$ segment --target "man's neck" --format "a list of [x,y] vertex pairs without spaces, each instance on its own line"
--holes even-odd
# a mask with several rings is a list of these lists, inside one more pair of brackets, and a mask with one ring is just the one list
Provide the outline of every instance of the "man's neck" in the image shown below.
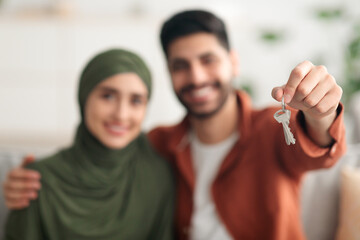
[[211,144],[215,144],[220,142],[230,137],[233,132],[237,131],[238,121],[238,109],[237,105],[236,92],[230,94],[224,105],[219,112],[208,118],[201,119],[190,117],[190,121],[193,129],[195,133],[198,138],[202,143]]

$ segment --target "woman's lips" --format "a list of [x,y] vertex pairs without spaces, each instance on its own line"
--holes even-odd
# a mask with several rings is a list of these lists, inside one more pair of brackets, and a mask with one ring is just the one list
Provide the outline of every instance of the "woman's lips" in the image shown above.
[[124,126],[125,125],[114,124],[106,123],[105,125],[105,129],[112,135],[121,136],[127,133],[128,131],[128,127]]

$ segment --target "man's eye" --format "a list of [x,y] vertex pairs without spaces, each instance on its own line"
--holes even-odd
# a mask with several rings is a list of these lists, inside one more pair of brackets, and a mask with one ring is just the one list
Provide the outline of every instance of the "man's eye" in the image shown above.
[[177,64],[173,64],[172,69],[173,71],[177,71],[184,70],[187,68],[187,64],[183,63],[175,63]]
[[217,60],[213,57],[207,57],[202,60],[204,64],[210,64],[215,62]]

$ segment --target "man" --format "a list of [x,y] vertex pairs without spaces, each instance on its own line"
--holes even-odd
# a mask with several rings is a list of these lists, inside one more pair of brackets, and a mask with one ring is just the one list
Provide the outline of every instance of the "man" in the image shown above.
[[[293,145],[286,145],[281,125],[272,117],[278,108],[270,108],[255,110],[251,108],[250,100],[244,92],[234,90],[230,85],[237,73],[237,54],[230,48],[224,22],[211,13],[203,11],[187,11],[177,14],[164,23],[161,32],[161,42],[167,61],[175,93],[187,110],[188,114],[182,122],[174,126],[156,128],[149,133],[149,137],[156,149],[174,165],[177,182],[176,232],[178,239],[272,239],[276,240],[295,239],[304,239],[300,223],[299,208],[299,187],[302,175],[308,170],[332,166],[345,150],[345,142],[343,120],[343,107],[339,102],[343,91],[323,66],[315,66],[307,61],[300,63],[291,73],[285,86],[273,88],[272,97],[280,102],[283,96],[285,101],[293,109],[290,122],[291,129],[297,142]],[[40,186],[37,173],[18,168],[11,172],[4,186],[8,207],[13,208],[23,208],[31,197],[36,197],[36,191]]]

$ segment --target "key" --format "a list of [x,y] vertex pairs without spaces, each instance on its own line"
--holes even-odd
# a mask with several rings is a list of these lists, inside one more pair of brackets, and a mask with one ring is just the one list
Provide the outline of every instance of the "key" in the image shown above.
[[289,125],[288,127],[291,113],[290,110],[286,110],[284,111],[281,109],[274,114],[274,118],[280,123],[282,124],[285,138],[287,145],[294,144],[295,144],[295,139],[293,135],[290,130]]
[[295,139],[293,135],[290,130],[289,125],[290,118],[291,114],[290,110],[287,110],[285,107],[284,98],[282,98],[282,109],[277,111],[274,115],[274,117],[276,120],[278,122],[282,124],[285,138],[287,145],[294,144],[295,144]]
[[285,113],[283,110],[279,110],[274,114],[274,118],[280,123],[282,124],[285,138],[287,145],[294,144],[295,144],[295,139],[293,135],[290,130],[289,125],[288,127],[291,113],[289,110],[285,110]]

